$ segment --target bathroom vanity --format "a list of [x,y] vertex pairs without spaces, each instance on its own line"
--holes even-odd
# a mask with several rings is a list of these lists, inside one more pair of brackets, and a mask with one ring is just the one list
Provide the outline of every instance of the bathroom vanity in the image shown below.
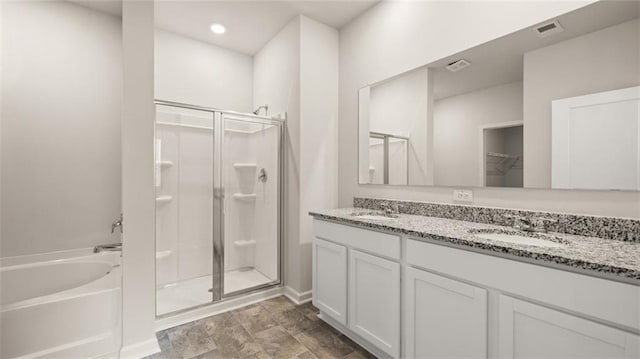
[[[640,356],[640,245],[637,241],[638,221],[550,214],[556,222],[549,229],[565,233],[539,233],[520,231],[493,223],[505,224],[511,221],[508,211],[464,206],[427,204],[428,210],[412,208],[418,202],[411,203],[401,212],[422,214],[391,214],[374,210],[381,205],[367,198],[367,207],[314,212],[313,265],[313,302],[320,310],[322,319],[380,357],[400,358],[485,357],[579,357],[636,358]],[[470,215],[474,222],[453,219],[463,213]],[[596,232],[613,238],[599,238],[587,234]]]

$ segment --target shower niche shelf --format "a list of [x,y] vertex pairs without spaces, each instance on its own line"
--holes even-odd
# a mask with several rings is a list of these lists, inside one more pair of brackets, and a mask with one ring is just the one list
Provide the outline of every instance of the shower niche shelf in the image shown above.
[[254,193],[250,194],[238,193],[234,193],[233,195],[234,199],[241,201],[247,202],[251,202],[256,200],[257,195]]
[[257,166],[257,164],[253,163],[234,163],[233,166],[236,169],[240,169],[238,170],[245,169],[255,169]]
[[171,254],[171,250],[167,250],[163,251],[157,251],[156,254],[156,259],[163,259],[169,257]]
[[256,241],[254,240],[236,240],[238,241],[234,241],[233,244],[238,247],[244,247],[251,246],[256,244]]
[[157,160],[156,165],[163,169],[172,167],[173,166],[173,162],[171,161],[158,161]]
[[169,202],[173,200],[173,197],[169,195],[162,195],[156,197],[156,203],[160,204],[161,203],[165,203]]

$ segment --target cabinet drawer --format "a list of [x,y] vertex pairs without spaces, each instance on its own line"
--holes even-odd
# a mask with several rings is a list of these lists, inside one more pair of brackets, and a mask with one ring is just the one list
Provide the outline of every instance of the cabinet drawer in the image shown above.
[[348,226],[320,220],[314,220],[314,233],[315,237],[345,245],[371,253],[394,259],[400,259],[401,247],[401,240],[400,236]]

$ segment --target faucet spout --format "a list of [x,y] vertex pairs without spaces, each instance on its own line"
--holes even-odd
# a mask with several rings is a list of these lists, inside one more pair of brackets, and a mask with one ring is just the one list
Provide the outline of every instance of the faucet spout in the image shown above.
[[109,252],[118,251],[122,251],[122,244],[120,243],[114,243],[112,244],[108,244],[98,245],[94,247],[93,251],[94,253]]

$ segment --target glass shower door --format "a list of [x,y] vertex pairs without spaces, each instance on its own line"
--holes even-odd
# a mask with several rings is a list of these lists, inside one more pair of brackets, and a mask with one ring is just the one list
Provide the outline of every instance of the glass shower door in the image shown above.
[[161,317],[209,304],[232,296],[281,283],[281,231],[282,185],[281,178],[283,122],[265,117],[232,113],[177,103],[157,101],[155,135],[156,243],[156,314]]
[[155,149],[156,229],[156,314],[159,316],[210,303],[213,299],[211,291],[213,258],[213,217],[214,189],[213,185],[214,151],[214,112],[172,106],[156,105]]
[[221,120],[220,167],[223,198],[222,207],[222,243],[223,259],[219,269],[223,273],[222,292],[223,297],[241,293],[279,283],[280,279],[280,249],[281,167],[281,151],[282,123],[278,121],[256,116],[221,113]]

